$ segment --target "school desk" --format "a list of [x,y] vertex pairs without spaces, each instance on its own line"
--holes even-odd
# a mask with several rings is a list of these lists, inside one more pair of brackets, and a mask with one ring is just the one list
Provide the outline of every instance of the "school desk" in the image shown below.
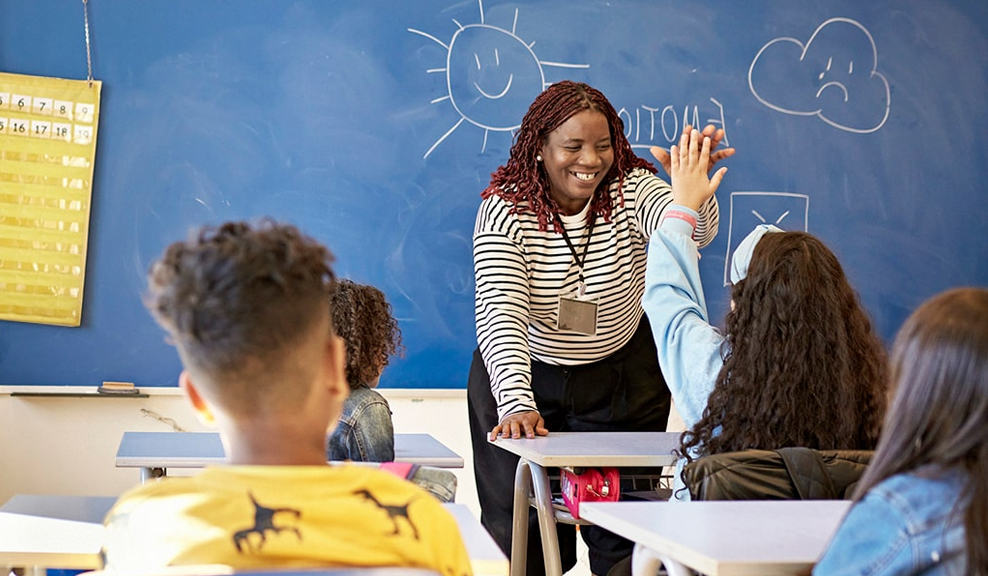
[[99,553],[103,538],[103,527],[99,522],[81,521],[76,518],[65,519],[50,516],[51,506],[45,508],[45,514],[32,515],[19,506],[20,512],[7,511],[6,505],[0,511],[0,566],[23,567],[43,566],[49,568],[82,569],[94,569],[100,567]]
[[[103,530],[102,521],[115,501],[115,497],[33,495],[17,495],[0,508],[0,566],[42,566],[52,568],[96,569],[100,567],[99,552],[102,545]],[[508,560],[484,528],[465,505],[450,503],[442,504],[455,518],[469,555],[475,576],[508,576]]]
[[654,576],[661,562],[669,576],[692,576],[694,570],[709,576],[792,575],[808,571],[820,557],[851,503],[841,500],[788,501],[767,501],[641,502],[591,503],[581,505],[581,516],[636,543],[633,560],[633,576]]
[[679,433],[663,432],[559,432],[530,439],[497,438],[493,444],[521,457],[516,469],[514,493],[511,556],[511,576],[525,576],[528,536],[528,510],[530,505],[537,510],[545,561],[546,576],[561,576],[562,570],[556,526],[556,522],[575,523],[589,523],[573,519],[569,513],[553,507],[548,468],[577,467],[659,467],[675,465],[676,459],[672,452],[679,444]]
[[[219,434],[215,432],[143,432],[127,431],[123,435],[114,461],[117,468],[141,468],[141,483],[149,479],[166,475],[168,468],[201,468],[208,465],[225,463],[226,458]],[[429,434],[395,434],[395,461],[444,468],[463,468],[464,459]]]

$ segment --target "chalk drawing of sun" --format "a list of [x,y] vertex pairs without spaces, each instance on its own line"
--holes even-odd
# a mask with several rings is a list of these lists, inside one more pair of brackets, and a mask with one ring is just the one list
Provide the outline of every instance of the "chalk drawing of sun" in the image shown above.
[[409,32],[423,36],[444,48],[447,55],[445,68],[428,68],[427,73],[446,73],[447,94],[433,100],[433,104],[449,101],[460,118],[426,152],[422,158],[427,158],[438,146],[466,121],[484,130],[482,153],[485,149],[490,131],[509,132],[519,128],[521,120],[533,100],[547,85],[543,67],[576,68],[589,68],[590,65],[540,61],[533,50],[534,42],[526,43],[515,34],[519,9],[514,9],[514,18],[509,30],[485,22],[483,0],[478,0],[481,20],[478,24],[463,25],[453,18],[456,29],[448,43],[420,30],[408,28]]

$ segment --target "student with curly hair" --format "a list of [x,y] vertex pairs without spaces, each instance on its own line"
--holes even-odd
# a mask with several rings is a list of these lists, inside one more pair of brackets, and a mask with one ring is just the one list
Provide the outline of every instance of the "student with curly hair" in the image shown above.
[[275,567],[420,567],[449,576],[467,576],[473,571],[455,519],[427,492],[377,468],[351,464],[327,466],[325,447],[326,430],[337,421],[349,389],[344,375],[345,353],[343,342],[333,331],[328,300],[334,281],[329,250],[293,226],[264,221],[254,225],[240,221],[202,229],[186,241],[172,244],[150,270],[146,304],[175,345],[184,367],[178,381],[200,418],[217,426],[230,464],[210,467],[191,477],[164,478],[124,493],[107,516],[103,553],[107,572],[156,573],[169,566],[219,563],[240,572]]
[[935,296],[915,310],[900,329],[892,349],[891,372],[893,398],[876,452],[854,495],[856,500],[814,571],[814,576],[901,576],[922,574],[988,576],[988,373],[988,288],[955,288]]
[[374,390],[391,356],[402,354],[401,332],[383,292],[373,286],[359,284],[347,279],[339,279],[330,296],[333,327],[346,344],[346,377],[350,390],[337,426],[327,440],[327,456],[329,460],[345,460],[375,462],[394,461],[394,434],[390,408],[385,398]]
[[[672,167],[674,205],[669,210],[686,213],[686,218],[666,218],[650,243],[643,304],[653,329],[662,369],[687,430],[682,436],[680,452],[688,461],[707,455],[750,449],[776,449],[786,447],[871,450],[876,444],[885,407],[887,366],[885,350],[835,255],[818,239],[804,232],[784,232],[771,225],[758,226],[736,249],[732,262],[731,310],[727,315],[724,333],[710,324],[700,278],[692,219],[706,198],[700,186],[678,187],[689,178],[705,179],[703,163],[694,168],[694,148],[683,145],[672,157],[682,159]],[[689,497],[685,490],[676,490],[675,497]]]
[[[669,392],[659,371],[654,344],[641,307],[647,242],[673,200],[669,185],[654,175],[655,167],[634,154],[617,111],[601,92],[585,84],[565,81],[551,85],[536,98],[523,118],[507,163],[497,169],[483,193],[473,238],[476,285],[475,309],[478,341],[468,379],[468,401],[475,470],[484,525],[506,553],[510,551],[514,476],[518,457],[488,443],[496,437],[532,437],[554,431],[665,430],[669,408]],[[604,575],[614,560],[630,552],[631,544],[591,525],[580,530],[589,547],[592,573]],[[719,215],[716,200],[711,197],[698,208],[696,238],[704,246],[716,236]],[[533,515],[526,574],[537,575],[544,570],[542,551]],[[563,571],[575,563],[575,531],[561,524],[559,532]],[[704,130],[715,148],[724,135],[710,126]],[[732,148],[713,153],[713,160],[730,156]]]

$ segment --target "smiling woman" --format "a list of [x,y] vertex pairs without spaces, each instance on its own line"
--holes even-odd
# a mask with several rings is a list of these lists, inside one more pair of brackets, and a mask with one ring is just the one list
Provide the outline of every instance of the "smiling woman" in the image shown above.
[[[488,443],[488,438],[544,435],[550,431],[658,431],[666,428],[671,398],[659,368],[654,341],[642,308],[647,241],[665,214],[673,196],[669,184],[655,176],[653,166],[633,153],[617,112],[601,92],[587,85],[564,80],[549,87],[534,100],[524,117],[507,162],[496,171],[482,197],[474,233],[478,348],[474,355],[467,387],[475,469],[484,525],[507,554],[510,546],[513,481],[517,457]],[[593,526],[580,529],[588,545],[593,574],[605,574],[614,563],[631,552],[631,543]],[[697,213],[696,240],[704,246],[716,235],[719,213],[713,197]],[[575,563],[575,532],[571,526],[558,526],[564,572]],[[539,538],[529,538],[527,574],[542,574],[544,566]],[[724,135],[708,127],[712,150]],[[730,155],[733,150],[722,150],[710,156],[713,161]]]

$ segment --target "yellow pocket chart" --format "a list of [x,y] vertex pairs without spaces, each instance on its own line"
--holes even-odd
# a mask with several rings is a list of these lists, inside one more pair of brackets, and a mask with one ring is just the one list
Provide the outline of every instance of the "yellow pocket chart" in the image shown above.
[[81,319],[101,83],[0,73],[0,319],[68,326],[80,326]]

